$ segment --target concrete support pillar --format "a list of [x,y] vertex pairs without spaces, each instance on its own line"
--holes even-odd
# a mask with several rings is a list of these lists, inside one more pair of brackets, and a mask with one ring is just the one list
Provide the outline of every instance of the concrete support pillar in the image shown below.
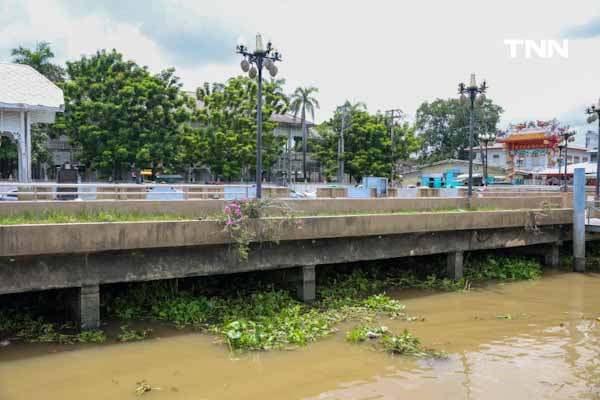
[[31,133],[31,112],[25,112],[25,134],[26,138],[25,143],[26,148],[25,155],[26,159],[24,165],[26,168],[26,181],[31,183],[32,179],[32,143],[31,145],[32,140]]
[[27,147],[26,124],[26,114],[24,111],[20,111],[19,116],[19,124],[18,147],[18,178],[19,182],[27,182],[27,175],[28,177],[27,168]]
[[545,260],[544,264],[549,267],[556,268],[559,266],[560,262],[560,249],[559,245],[555,244],[549,247],[548,252],[544,254]]
[[573,267],[576,272],[585,272],[585,207],[586,203],[585,182],[585,168],[576,168],[574,171],[574,175],[573,218],[573,251],[574,263]]
[[447,253],[447,274],[449,278],[457,280],[463,277],[464,268],[463,263],[463,255],[464,255],[462,251],[456,251],[458,252]]
[[72,289],[71,294],[68,300],[68,307],[73,319],[79,326],[82,330],[99,328],[100,324],[100,310],[99,285],[90,285]]
[[315,264],[310,266],[304,266],[300,267],[299,275],[297,282],[297,295],[299,299],[303,301],[308,303],[313,302],[316,298],[316,281]]

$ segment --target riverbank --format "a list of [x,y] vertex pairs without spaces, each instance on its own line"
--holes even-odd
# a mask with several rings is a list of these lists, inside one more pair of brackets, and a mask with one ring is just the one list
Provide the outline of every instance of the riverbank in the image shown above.
[[[167,399],[298,399],[383,398],[438,399],[441,394],[450,398],[499,399],[532,399],[595,398],[600,386],[600,328],[597,319],[600,308],[600,274],[587,274],[545,272],[541,279],[486,284],[468,292],[413,289],[388,290],[387,295],[405,305],[412,315],[423,317],[424,321],[386,320],[387,326],[396,333],[408,328],[426,346],[445,350],[449,354],[447,359],[424,359],[392,356],[372,349],[369,345],[351,345],[344,336],[355,327],[354,321],[338,324],[338,333],[293,351],[273,351],[228,355],[223,346],[213,344],[213,337],[183,330],[173,336],[156,329],[156,339],[118,345],[81,345],[60,347],[46,344],[17,346],[0,349],[0,397],[9,400],[40,398],[55,400],[134,398],[137,382],[144,380],[161,391],[148,393],[148,398]],[[511,315],[511,319],[497,317]]]

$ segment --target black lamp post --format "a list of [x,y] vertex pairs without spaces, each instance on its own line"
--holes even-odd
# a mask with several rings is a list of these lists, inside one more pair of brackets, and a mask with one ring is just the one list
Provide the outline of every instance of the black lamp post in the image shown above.
[[262,196],[262,73],[263,67],[267,69],[273,78],[277,75],[278,70],[274,63],[281,60],[281,56],[279,52],[273,48],[270,40],[264,49],[261,35],[257,33],[256,40],[256,47],[254,52],[249,52],[246,46],[242,45],[237,45],[237,53],[242,55],[243,59],[240,64],[243,71],[248,73],[251,79],[257,78],[258,85],[257,126],[257,145],[256,168],[256,197],[260,199]]
[[484,181],[484,185],[487,186],[488,182],[488,147],[489,143],[494,141],[496,136],[493,132],[486,133],[479,133],[478,138],[479,142],[484,144],[484,156],[483,161]]
[[563,177],[561,172],[562,162],[563,152],[564,146],[563,144],[559,142],[558,146],[559,150],[558,165],[558,174],[559,186],[563,187],[562,186],[563,184]]
[[599,124],[598,131],[598,139],[596,151],[596,171],[595,194],[595,199],[600,201],[600,98],[597,104],[591,106],[587,108],[586,113],[590,115],[587,120],[588,123],[591,123],[598,119]]
[[575,138],[574,137],[576,133],[574,131],[570,131],[567,127],[558,134],[561,139],[561,143],[564,147],[564,183],[563,190],[566,192],[568,188],[568,143],[570,142],[574,142]]
[[478,87],[476,81],[475,74],[471,74],[470,82],[468,86],[463,83],[459,83],[460,104],[465,104],[470,101],[469,128],[469,163],[468,186],[468,197],[472,198],[473,164],[474,118],[474,108],[476,101],[478,105],[482,105],[485,100],[485,93],[488,87],[485,81]]

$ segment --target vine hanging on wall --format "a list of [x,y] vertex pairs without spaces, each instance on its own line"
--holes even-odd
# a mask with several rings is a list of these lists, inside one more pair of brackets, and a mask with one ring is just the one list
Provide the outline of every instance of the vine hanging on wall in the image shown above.
[[277,234],[285,228],[290,226],[300,229],[304,226],[304,221],[295,217],[293,210],[288,204],[268,199],[245,199],[234,200],[226,205],[223,210],[218,219],[223,224],[224,229],[235,243],[238,254],[239,261],[244,262],[248,260],[250,242],[278,242],[276,238]]

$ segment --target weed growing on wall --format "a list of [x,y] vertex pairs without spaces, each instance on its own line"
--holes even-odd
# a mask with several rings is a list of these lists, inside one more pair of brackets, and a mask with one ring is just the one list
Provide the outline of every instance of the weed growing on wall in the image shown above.
[[295,218],[293,211],[287,204],[267,199],[242,199],[240,200],[234,200],[225,206],[222,214],[218,216],[219,221],[223,224],[225,230],[234,242],[238,253],[238,257],[241,262],[247,261],[248,257],[250,242],[276,242],[277,233],[289,226],[293,226],[300,230],[303,226],[304,220]]

